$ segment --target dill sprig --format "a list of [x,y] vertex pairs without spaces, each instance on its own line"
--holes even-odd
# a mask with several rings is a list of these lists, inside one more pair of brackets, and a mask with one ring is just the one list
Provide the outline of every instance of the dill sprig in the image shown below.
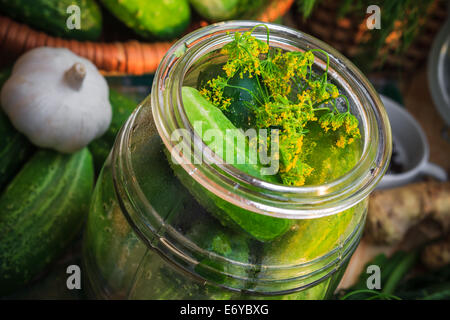
[[[221,53],[229,57],[223,67],[225,75],[208,80],[200,91],[203,96],[223,111],[227,111],[233,102],[231,98],[224,96],[224,89],[228,87],[246,91],[254,98],[255,104],[246,106],[252,111],[255,125],[259,128],[278,129],[280,133],[279,145],[280,157],[280,176],[284,184],[299,186],[303,185],[306,179],[315,169],[306,162],[306,154],[312,150],[304,150],[305,136],[308,131],[307,127],[310,122],[317,121],[325,134],[330,130],[335,131],[339,130],[339,137],[335,142],[336,148],[343,148],[352,143],[360,136],[357,119],[350,112],[350,106],[347,97],[341,94],[336,86],[328,81],[327,77],[329,64],[329,55],[321,49],[315,49],[303,52],[297,51],[286,52],[269,46],[269,30],[266,25],[257,25],[252,30],[242,33],[237,32],[231,35],[232,40],[221,49]],[[242,79],[246,77],[255,79],[258,84],[258,92],[253,92],[245,88],[229,84],[230,80],[237,76]],[[319,75],[313,71],[315,52],[321,52],[326,58],[326,65],[325,72]],[[262,41],[252,36],[252,32],[259,26],[267,27],[267,42]],[[337,107],[344,100],[348,109],[344,112],[340,112]],[[311,143],[307,143],[309,149],[315,146]]]

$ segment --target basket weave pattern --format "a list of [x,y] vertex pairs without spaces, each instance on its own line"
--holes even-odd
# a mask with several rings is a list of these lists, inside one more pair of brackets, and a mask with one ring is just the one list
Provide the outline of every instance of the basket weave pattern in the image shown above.
[[[309,18],[305,21],[298,15],[298,28],[326,42],[347,56],[351,58],[364,53],[362,43],[370,37],[370,30],[367,29],[365,20],[361,20],[361,17],[354,16],[338,17],[339,6],[340,2],[333,0],[327,0],[320,3]],[[424,13],[424,20],[419,31],[418,35],[409,48],[403,54],[398,54],[396,50],[399,44],[394,37],[388,38],[385,44],[378,53],[378,57],[373,66],[374,69],[381,69],[387,73],[402,70],[406,72],[412,72],[426,60],[434,38],[445,21],[447,16],[445,1],[435,0],[431,6],[429,12]]]

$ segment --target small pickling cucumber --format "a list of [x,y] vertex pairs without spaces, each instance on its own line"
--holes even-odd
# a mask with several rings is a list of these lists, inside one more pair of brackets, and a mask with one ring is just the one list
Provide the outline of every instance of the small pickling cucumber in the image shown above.
[[[13,127],[8,118],[1,109],[0,105],[0,192],[21,168],[21,167],[31,155],[34,150],[33,146],[24,135],[20,133]],[[0,71],[0,89],[10,75],[11,71],[10,68]]]
[[[126,298],[128,291],[133,283],[136,271],[147,249],[146,245],[139,238],[127,221],[116,199],[116,191],[113,184],[111,158],[108,158],[99,176],[91,202],[90,211],[85,232],[85,240],[88,244],[89,256],[93,265],[100,270],[103,278],[103,285],[106,290],[117,294],[116,298]],[[133,157],[133,165],[136,171],[136,178],[139,185],[146,198],[159,217],[167,224],[177,229],[186,228],[188,224],[198,221],[194,216],[198,211],[198,205],[174,175],[167,161],[164,151],[164,146],[160,136],[156,134],[135,145],[135,154],[145,154],[145,157]],[[140,170],[145,170],[145,174]]]
[[[339,250],[345,241],[349,239],[362,219],[365,212],[365,204],[359,204],[340,213],[329,216],[312,219],[300,219],[295,222],[291,229],[282,236],[269,243],[265,243],[263,246],[261,261],[261,265],[280,266],[292,266],[292,268],[280,268],[276,275],[281,279],[293,279],[299,276],[299,274],[309,274],[309,281],[318,281],[318,284],[308,289],[300,291],[296,293],[274,297],[274,299],[299,299],[303,300],[308,299],[324,299],[328,294],[329,290],[334,290],[337,284],[333,284],[329,279],[322,281],[324,276],[330,271],[325,268],[331,259],[322,258],[334,250]],[[259,279],[271,278],[270,270],[263,268],[255,277]],[[281,289],[291,289],[292,283],[285,282],[286,287]],[[293,267],[303,265],[300,272],[300,267]],[[258,285],[253,289],[258,290]],[[341,270],[346,270],[343,266]],[[321,271],[322,267],[326,270]]]
[[285,264],[294,265],[308,262],[318,258],[331,251],[339,246],[339,241],[344,241],[346,238],[354,229],[364,213],[364,206],[359,205],[334,215],[312,219],[301,219],[296,222],[292,229],[283,236],[264,246],[263,265],[276,265]]
[[[0,0],[0,11],[18,20],[38,29],[49,33],[56,36],[81,40],[95,40],[100,36],[102,27],[102,18],[101,11],[97,3],[93,0],[32,0]],[[67,25],[68,20],[71,21],[71,15],[76,15],[77,11],[68,11],[68,8],[73,5],[79,6],[80,28],[69,29]]]
[[[256,107],[259,102],[263,101],[264,84],[261,79],[254,77],[249,78],[248,73],[243,74],[242,79],[240,73],[236,73],[229,81],[228,86],[223,89],[223,97],[226,99],[230,99],[230,104],[224,112],[228,119],[238,128],[246,129],[254,127],[255,118],[252,109]],[[201,71],[198,78],[197,85],[198,91],[204,88],[208,88],[208,80],[217,78],[219,76],[226,77],[225,71],[223,69],[224,64],[211,64]],[[253,95],[249,93],[251,91]]]
[[109,97],[112,108],[112,116],[111,123],[107,131],[100,137],[94,140],[88,145],[93,157],[95,169],[97,173],[99,173],[115,142],[116,136],[123,125],[136,107],[137,103],[125,96],[110,88]]
[[[249,247],[247,241],[247,237],[225,229],[216,220],[210,219],[203,219],[202,223],[194,225],[188,232],[186,237],[208,252],[212,252],[222,257],[245,264],[249,263]],[[208,257],[202,257],[203,259],[195,268],[196,272],[206,278],[218,284],[233,287],[234,279],[224,276],[227,274],[232,274],[246,277],[246,271],[243,269],[239,269],[236,265],[215,259],[211,259]],[[211,273],[210,268],[216,271]]]
[[197,83],[197,89],[200,90],[207,85],[207,84],[209,80],[217,78],[218,76],[225,77],[226,75],[225,71],[223,69],[223,65],[224,67],[225,63],[212,63],[210,64],[209,64],[200,71],[198,76]]
[[8,186],[0,197],[0,295],[8,294],[25,285],[55,259],[60,254],[79,232],[86,216],[93,187],[93,172],[92,157],[86,148],[78,152],[70,155],[47,150],[40,150],[29,160]]
[[268,0],[190,0],[191,4],[202,17],[212,22],[236,19],[243,19],[254,18],[265,6],[268,2]]
[[[256,108],[258,105],[258,101],[262,101],[263,97],[263,91],[262,82],[256,77],[251,78],[246,74],[241,78],[238,72],[234,77],[232,77],[228,83],[230,86],[226,87],[223,92],[223,97],[231,99],[231,103],[224,113],[231,122],[238,128],[246,129],[254,127],[255,117],[252,108]],[[251,91],[253,95],[249,93]]]
[[[254,238],[260,241],[270,241],[285,233],[291,227],[291,221],[287,219],[283,219],[255,213],[236,206],[212,193],[204,188],[188,175],[179,165],[175,165],[169,160],[175,172],[188,189],[200,203],[207,210],[214,215],[225,225],[245,231]],[[241,156],[243,161],[237,164],[231,164],[238,169],[250,175],[267,181],[277,183],[279,181],[276,175],[263,175],[261,172],[262,166],[258,163],[253,164],[249,163],[248,154],[246,151],[249,147],[245,144],[244,149],[233,141],[226,141],[229,137],[225,134],[227,130],[233,130],[237,135],[242,134],[220,110],[204,98],[196,89],[189,87],[183,87],[182,91],[183,103],[190,122],[195,125],[196,121],[202,123],[202,134],[211,130],[221,131],[225,138],[223,146],[228,144],[233,146],[234,155]],[[226,159],[225,151],[230,148],[214,148],[217,155],[223,159]],[[212,143],[204,142],[212,148]],[[246,139],[243,135],[240,139]]]
[[[217,145],[215,140],[209,142],[205,141],[206,144],[211,147],[216,154],[226,161],[229,147],[233,147],[232,154],[233,152],[235,162],[231,164],[238,169],[252,176],[269,182],[278,183],[279,181],[277,175],[265,175],[262,170],[264,167],[260,164],[249,160],[249,148],[248,143],[242,144],[236,143],[236,141],[246,141],[245,134],[235,126],[222,111],[208,101],[201,95],[199,91],[191,87],[182,87],[182,93],[183,103],[190,122],[195,126],[196,123],[201,124],[203,134],[216,131],[221,132],[223,138],[222,149],[219,141]],[[234,133],[234,138],[231,134],[227,134],[227,130]]]
[[314,150],[307,155],[306,160],[314,169],[313,174],[307,177],[305,183],[307,185],[320,185],[334,180],[342,176],[353,168],[357,163],[362,153],[362,146],[360,141],[356,141],[342,148],[337,147],[336,144],[340,136],[345,135],[345,128],[341,127],[334,131],[330,129],[327,133],[321,128],[319,123],[312,121],[306,127],[307,131],[305,138],[305,149],[314,144]]
[[179,36],[186,28],[190,21],[190,9],[188,0],[166,0],[162,1],[158,0],[102,0],[103,5],[115,16],[138,34],[145,38],[149,38],[170,39]]

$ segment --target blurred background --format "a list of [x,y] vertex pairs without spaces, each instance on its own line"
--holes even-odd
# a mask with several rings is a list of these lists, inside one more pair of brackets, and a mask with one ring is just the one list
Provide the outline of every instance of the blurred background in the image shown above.
[[[0,0],[0,65],[3,77],[7,78],[13,64],[24,53],[36,47],[63,47],[93,62],[107,80],[109,87],[131,106],[122,111],[122,120],[118,119],[105,148],[111,148],[115,133],[136,105],[150,93],[153,76],[160,60],[171,45],[185,34],[214,22],[244,19],[283,24],[314,36],[340,51],[362,70],[380,94],[388,111],[394,136],[394,150],[389,171],[378,190],[372,195],[365,236],[350,264],[335,298],[365,287],[365,266],[376,261],[390,271],[382,275],[382,280],[390,284],[390,293],[403,298],[450,298],[450,189],[447,177],[450,170],[450,43],[449,0],[225,0],[156,0],[148,1],[126,0],[64,0],[58,1]],[[14,298],[62,299],[85,298],[82,290],[66,290],[66,265],[80,263],[80,234],[56,260],[49,262],[45,269],[32,279],[27,287],[13,295]],[[364,294],[351,297],[368,298]]]

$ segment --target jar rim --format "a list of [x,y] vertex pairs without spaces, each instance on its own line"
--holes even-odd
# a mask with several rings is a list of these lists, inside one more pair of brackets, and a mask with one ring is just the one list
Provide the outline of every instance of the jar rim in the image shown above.
[[[391,153],[391,132],[388,118],[381,100],[375,90],[364,75],[347,58],[325,43],[311,36],[285,26],[268,23],[263,23],[271,30],[270,45],[279,44],[283,42],[293,50],[301,50],[302,46],[321,49],[328,53],[330,59],[329,74],[335,79],[339,79],[351,92],[350,99],[360,107],[365,132],[363,152],[357,164],[349,171],[340,177],[324,184],[311,186],[289,186],[272,183],[253,177],[229,164],[217,162],[213,165],[203,163],[199,165],[190,162],[182,155],[173,153],[183,168],[198,182],[208,190],[223,199],[249,211],[281,218],[298,219],[316,218],[333,214],[347,209],[366,198],[375,187],[387,169]],[[187,118],[181,97],[181,89],[185,74],[198,58],[231,40],[227,33],[247,31],[262,23],[255,21],[230,21],[211,25],[192,32],[175,43],[162,60],[155,75],[151,98],[152,111],[158,132],[169,152],[173,151],[174,145],[170,138],[173,131],[183,125],[200,145],[199,150],[211,150],[198,137]],[[265,28],[256,28],[252,34],[263,41],[266,37]],[[324,60],[316,56],[314,63],[324,68]]]
[[[222,261],[226,258],[218,254],[202,249],[168,224],[158,214],[149,202],[135,177],[130,143],[137,120],[142,112],[151,110],[156,128],[166,148],[171,151],[170,132],[179,122],[184,111],[181,96],[182,79],[177,79],[177,75],[183,74],[189,67],[185,60],[203,52],[194,49],[208,49],[208,41],[225,39],[227,30],[247,30],[260,23],[251,21],[232,21],[206,27],[192,33],[180,40],[168,51],[160,65],[154,79],[152,93],[133,114],[122,129],[117,139],[112,155],[114,184],[119,204],[127,220],[146,245],[160,252],[163,257],[196,277],[192,267],[202,262],[201,257]],[[331,72],[338,72],[337,68],[350,69],[348,82],[355,81],[363,81],[355,95],[369,96],[373,101],[372,107],[374,111],[362,109],[368,118],[364,121],[370,130],[365,130],[365,135],[374,135],[364,139],[374,143],[365,143],[362,158],[366,160],[363,165],[352,169],[345,179],[340,178],[326,186],[330,190],[320,189],[325,186],[290,187],[271,184],[244,174],[233,167],[224,165],[218,169],[205,166],[183,168],[198,182],[215,194],[233,203],[257,213],[292,219],[317,218],[343,211],[364,200],[385,171],[390,157],[390,127],[384,108],[375,91],[362,74],[347,60],[339,54]],[[343,242],[326,253],[308,261],[292,265],[267,265],[272,277],[266,279],[246,279],[243,272],[254,268],[252,264],[232,260],[233,268],[232,274],[225,274],[220,270],[209,271],[239,280],[239,284],[229,290],[242,290],[250,280],[258,285],[257,290],[259,294],[281,294],[293,292],[312,285],[330,276],[344,263],[348,260],[359,241],[364,223],[365,211],[354,231]],[[332,49],[318,40],[292,29],[272,24],[266,24],[271,28],[281,34],[287,33],[293,42],[293,48],[296,41],[308,41],[313,45],[319,43],[329,54]],[[260,37],[266,36],[257,29],[255,34]],[[234,188],[235,183],[243,184],[242,188]],[[365,172],[372,167],[376,167],[373,172]],[[283,275],[286,270],[293,277]],[[251,203],[243,207],[246,201]],[[287,207],[280,206],[287,202]],[[280,34],[279,41],[284,39]]]

